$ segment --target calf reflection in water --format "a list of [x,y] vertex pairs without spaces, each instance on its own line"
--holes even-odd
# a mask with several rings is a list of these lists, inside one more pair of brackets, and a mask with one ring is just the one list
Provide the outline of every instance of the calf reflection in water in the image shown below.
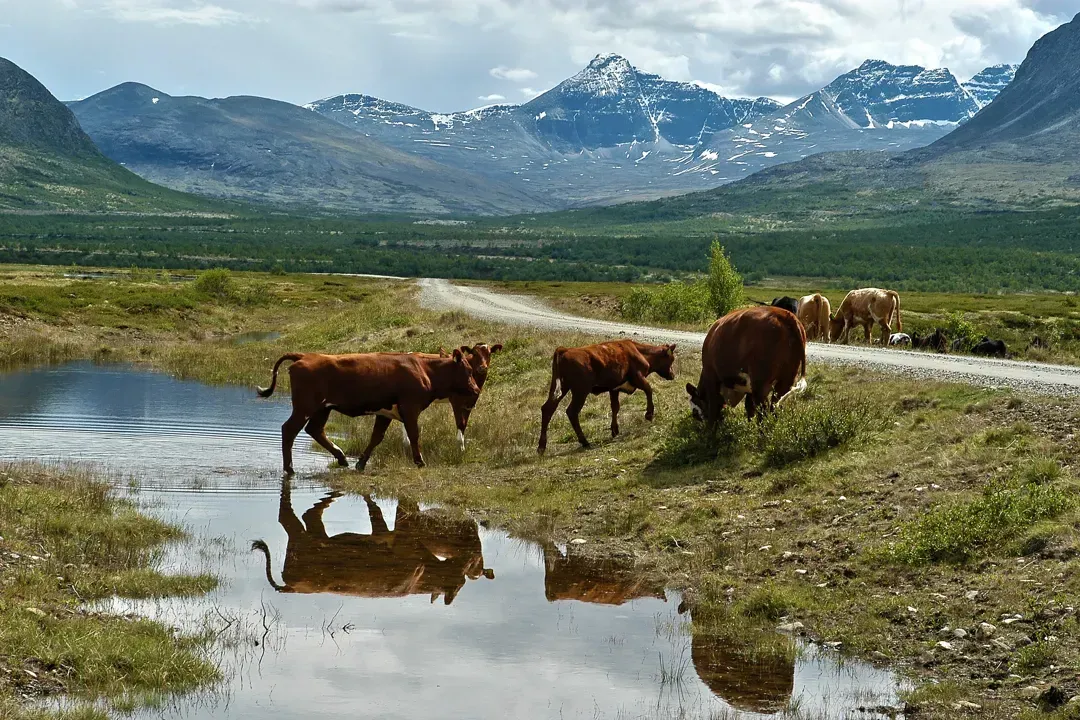
[[289,480],[282,483],[278,520],[289,536],[280,585],[274,580],[270,550],[264,541],[256,539],[251,548],[265,554],[267,580],[276,591],[292,593],[333,593],[367,598],[398,597],[421,594],[430,595],[432,603],[441,595],[446,605],[450,605],[468,579],[494,578],[494,571],[485,568],[477,524],[473,520],[453,518],[437,510],[421,511],[417,503],[404,500],[398,502],[394,531],[389,530],[379,507],[370,496],[365,496],[373,534],[343,533],[328,537],[322,521],[323,512],[342,494],[333,492],[320,500],[303,514],[303,522],[295,516],[291,503]]
[[568,554],[564,555],[551,543],[542,545],[545,564],[545,593],[547,601],[574,600],[595,604],[618,605],[641,598],[667,599],[663,583],[638,572],[629,564]]

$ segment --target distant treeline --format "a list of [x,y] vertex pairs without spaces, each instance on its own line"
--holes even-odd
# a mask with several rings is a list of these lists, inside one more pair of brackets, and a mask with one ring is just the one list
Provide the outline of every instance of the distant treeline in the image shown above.
[[706,271],[710,241],[717,236],[742,274],[751,281],[767,277],[824,278],[844,286],[876,284],[907,290],[981,292],[1041,290],[1080,291],[1080,210],[1066,209],[1049,212],[985,214],[917,222],[908,217],[894,225],[848,226],[838,222],[825,228],[750,232],[704,218],[689,224],[648,223],[630,228],[592,227],[563,228],[545,223],[543,215],[503,226],[491,221],[467,225],[429,225],[402,221],[274,217],[233,219],[0,215],[0,262],[174,269],[220,267],[244,270],[299,272],[340,272],[498,280],[659,281]]

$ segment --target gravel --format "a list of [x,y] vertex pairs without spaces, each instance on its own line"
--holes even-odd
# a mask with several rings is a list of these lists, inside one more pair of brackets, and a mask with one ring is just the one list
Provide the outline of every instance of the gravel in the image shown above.
[[[1080,367],[936,354],[906,350],[812,343],[807,346],[810,363],[856,366],[864,369],[913,377],[965,383],[994,389],[1005,387],[1041,394],[1080,396]],[[550,308],[536,298],[498,293],[483,288],[460,286],[438,279],[422,279],[420,300],[423,306],[438,310],[458,310],[488,321],[531,326],[547,330],[579,332],[610,337],[627,336],[644,341],[681,344],[697,350],[704,341],[704,333],[657,328],[569,315]]]

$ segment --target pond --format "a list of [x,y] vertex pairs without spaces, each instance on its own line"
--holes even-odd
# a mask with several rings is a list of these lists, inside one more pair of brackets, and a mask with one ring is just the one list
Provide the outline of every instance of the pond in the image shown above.
[[207,718],[409,717],[458,718],[707,718],[778,713],[791,705],[809,717],[875,717],[857,708],[895,704],[898,679],[891,673],[805,645],[795,654],[752,658],[752,648],[691,638],[678,596],[660,582],[615,561],[590,561],[559,545],[518,540],[465,517],[405,499],[338,496],[318,483],[329,457],[306,451],[297,454],[299,478],[288,484],[279,480],[278,429],[288,406],[256,399],[252,389],[211,387],[130,368],[75,365],[0,375],[0,459],[88,461],[124,476],[120,488],[150,513],[186,526],[193,539],[170,546],[161,564],[168,571],[210,571],[225,579],[220,589],[197,601],[109,602],[108,609],[149,615],[191,630],[206,623],[221,632],[214,651],[227,679],[213,692],[175,699],[164,708],[136,713],[142,717]]

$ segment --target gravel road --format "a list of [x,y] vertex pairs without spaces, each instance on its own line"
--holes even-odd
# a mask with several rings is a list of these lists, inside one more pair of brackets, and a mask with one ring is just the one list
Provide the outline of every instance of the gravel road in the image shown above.
[[[1007,386],[1025,391],[1056,395],[1080,395],[1080,367],[945,355],[890,349],[812,343],[807,346],[809,362],[833,365],[854,365],[873,370],[917,377],[924,377],[994,388]],[[544,329],[579,332],[610,337],[627,336],[660,343],[677,343],[699,349],[704,340],[704,333],[681,331],[579,317],[559,312],[531,297],[498,293],[482,288],[455,285],[446,280],[422,279],[419,283],[421,290],[421,302],[425,307],[441,310],[459,310],[488,321],[531,326]]]

